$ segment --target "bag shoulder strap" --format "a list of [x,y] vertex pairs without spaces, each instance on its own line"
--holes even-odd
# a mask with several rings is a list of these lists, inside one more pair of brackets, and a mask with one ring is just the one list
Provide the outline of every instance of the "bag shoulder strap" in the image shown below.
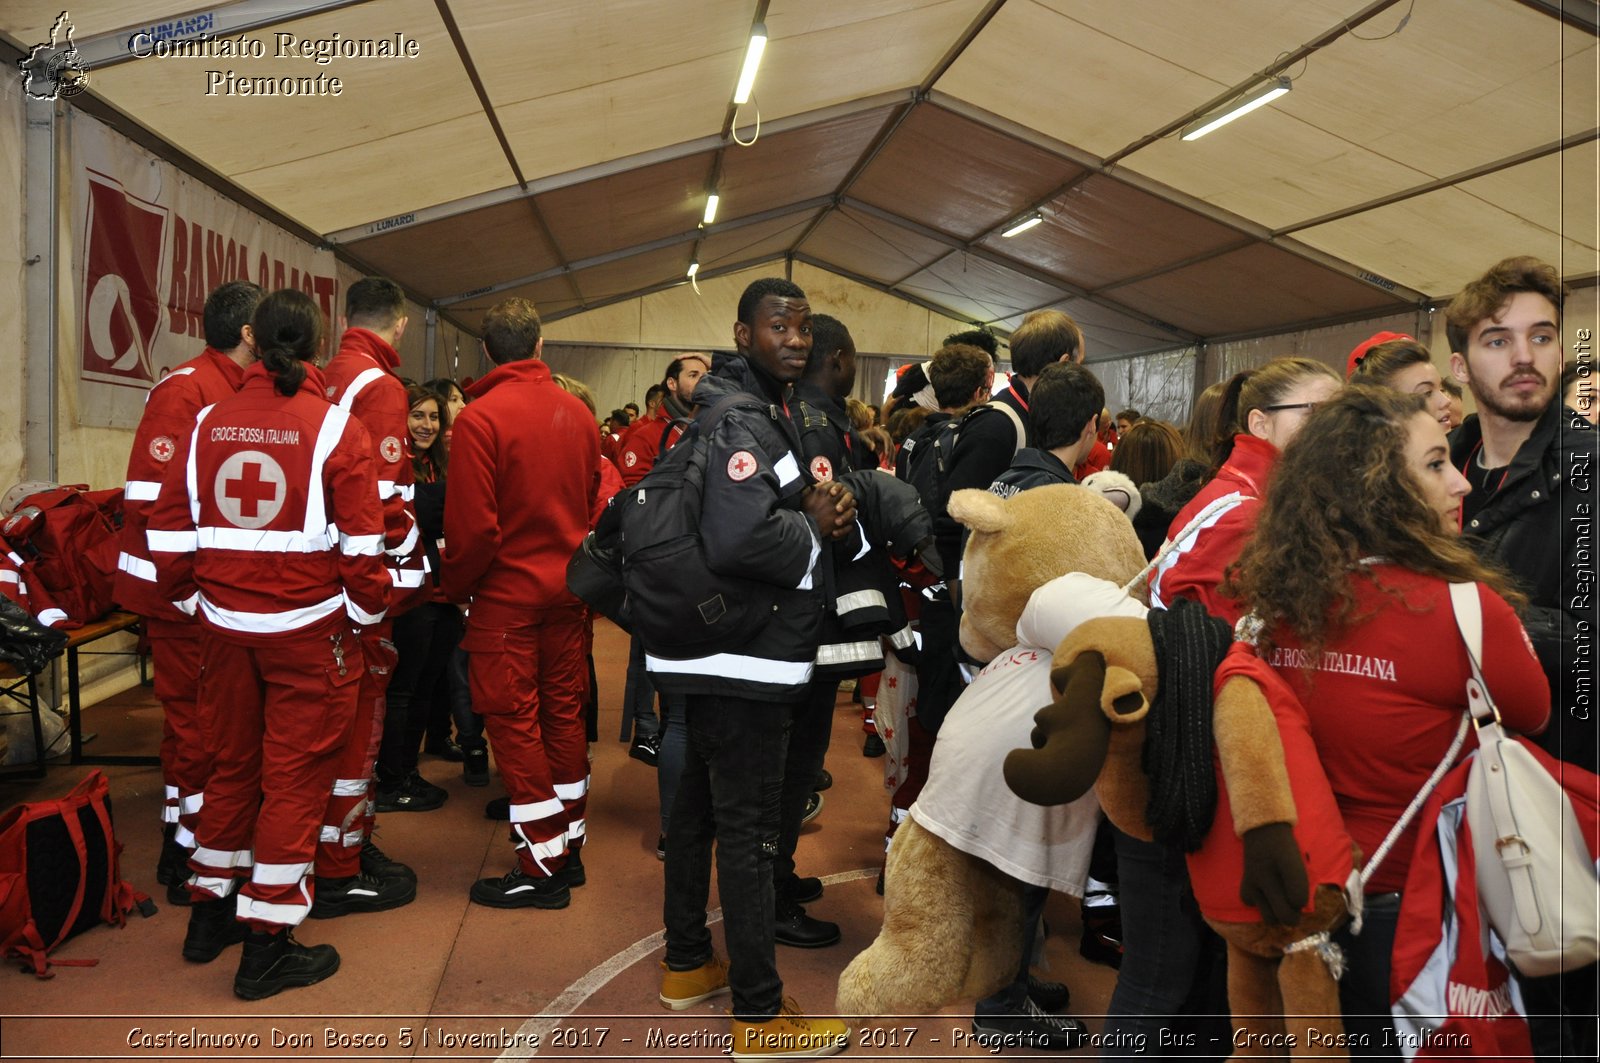
[[1469,711],[1480,729],[1480,738],[1485,727],[1500,724],[1499,712],[1488,692],[1481,670],[1482,639],[1482,610],[1479,590],[1476,583],[1458,582],[1450,584],[1450,595],[1457,625],[1466,647],[1471,674],[1466,685]]

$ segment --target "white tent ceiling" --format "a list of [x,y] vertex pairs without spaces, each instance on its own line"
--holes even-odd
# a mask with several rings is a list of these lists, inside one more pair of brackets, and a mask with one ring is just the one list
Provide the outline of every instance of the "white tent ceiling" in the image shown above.
[[[1579,279],[1597,272],[1597,57],[1594,0],[653,0],[247,0],[210,9],[210,33],[263,40],[266,59],[126,58],[130,34],[185,14],[170,0],[114,0],[71,12],[96,99],[369,266],[389,273],[469,327],[505,292],[530,295],[555,319],[679,283],[693,259],[707,276],[788,255],[956,317],[1013,327],[1026,310],[1057,305],[1083,321],[1096,354],[1123,354],[1393,311],[1442,297],[1498,256],[1537,253]],[[411,60],[335,59],[326,66],[271,55],[278,31],[306,38],[415,38],[421,54]],[[1295,81],[1289,96],[1199,141],[1178,140],[1183,121],[1279,73]],[[338,75],[341,96],[247,98],[205,94],[208,68],[251,77]],[[45,39],[63,0],[5,0],[0,33],[19,46]],[[753,21],[772,36],[752,103],[734,113],[729,100]],[[999,231],[1035,209],[1045,224],[1008,240]],[[709,188],[723,196],[715,225],[697,227]]]

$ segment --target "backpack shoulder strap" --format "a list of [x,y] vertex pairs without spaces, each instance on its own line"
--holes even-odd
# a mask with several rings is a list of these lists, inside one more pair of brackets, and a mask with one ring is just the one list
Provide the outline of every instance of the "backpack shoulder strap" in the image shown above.
[[1006,415],[1011,422],[1015,431],[1016,442],[1013,451],[1013,455],[1025,447],[1026,439],[1026,428],[1019,414],[1009,403],[995,402],[975,409],[993,408]]

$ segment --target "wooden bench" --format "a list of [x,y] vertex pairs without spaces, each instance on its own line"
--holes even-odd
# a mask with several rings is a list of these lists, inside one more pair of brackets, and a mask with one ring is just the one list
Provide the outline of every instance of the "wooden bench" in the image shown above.
[[[71,764],[128,764],[151,765],[159,763],[159,756],[119,754],[87,755],[83,754],[81,687],[79,664],[80,652],[92,655],[137,655],[137,651],[117,650],[80,650],[85,646],[117,633],[135,629],[140,621],[137,615],[124,612],[114,612],[99,620],[68,632],[69,639],[66,650],[66,665],[68,689],[68,724]],[[45,765],[39,697],[36,677],[20,676],[12,669],[0,665],[0,694],[27,706],[33,717],[36,746],[36,763],[30,777],[42,777]],[[26,699],[19,692],[24,685],[27,689]]]

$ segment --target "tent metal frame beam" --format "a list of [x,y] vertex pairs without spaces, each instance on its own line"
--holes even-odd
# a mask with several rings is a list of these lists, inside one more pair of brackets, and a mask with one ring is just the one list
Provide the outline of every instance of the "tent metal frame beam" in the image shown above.
[[[1038,283],[1061,290],[1069,296],[1086,300],[1123,315],[1156,327],[1187,342],[1195,342],[1201,339],[1198,335],[1130,307],[1097,295],[1052,274],[983,247],[979,247],[936,229],[931,228],[887,210],[859,200],[847,198],[841,205],[901,227],[958,252],[966,253],[990,264],[1007,269]],[[923,269],[931,268],[950,256],[946,255]]]
[[[952,97],[938,95],[931,103],[1060,156],[1068,161],[1114,178],[1129,186],[1263,243],[1267,243],[1328,269],[1388,293],[1400,300],[1415,304],[1425,303],[1429,298],[1426,294],[1378,275],[1289,237],[1275,237],[1273,230],[1131,170],[1111,166],[1091,155],[1039,132]],[[1094,289],[1095,293],[1109,291],[1132,281],[1117,281]],[[1161,273],[1151,273],[1138,279],[1148,279]]]
[[[566,273],[605,265],[662,249],[695,242],[704,237],[729,232],[760,223],[820,208],[830,203],[830,197],[822,196],[717,224],[707,228],[700,227],[543,270],[532,274],[435,300],[433,305],[442,307],[556,278]],[[780,257],[781,253],[775,252],[773,257]]]
[[[374,220],[328,233],[323,239],[332,244],[347,244],[403,228],[409,228],[591,181],[705,152],[714,152],[724,144],[719,136],[711,135],[528,181],[526,188],[514,185],[491,190],[448,202]],[[764,135],[770,136],[903,103],[907,100],[908,91],[898,90],[814,111],[763,122]]]
[[1600,10],[1592,0],[1517,0],[1519,3],[1557,19],[1569,26],[1586,31],[1592,35],[1600,36]]
[[[680,277],[602,299],[588,305],[578,306],[541,316],[545,322],[552,322],[581,313],[597,310],[613,305],[626,302],[690,283],[687,277]],[[760,265],[781,261],[782,255],[776,254],[741,261],[726,266],[713,268],[699,275],[699,279],[710,279],[747,270]]]
[[[214,38],[230,37],[318,14],[363,4],[369,0],[236,0],[210,10],[190,11],[191,16],[209,15],[212,22],[201,33]],[[105,69],[138,59],[131,49],[132,35],[166,21],[176,21],[176,16],[165,19],[128,26],[96,35],[75,44],[88,70]],[[199,37],[199,33],[163,38],[170,40],[185,40]]]

